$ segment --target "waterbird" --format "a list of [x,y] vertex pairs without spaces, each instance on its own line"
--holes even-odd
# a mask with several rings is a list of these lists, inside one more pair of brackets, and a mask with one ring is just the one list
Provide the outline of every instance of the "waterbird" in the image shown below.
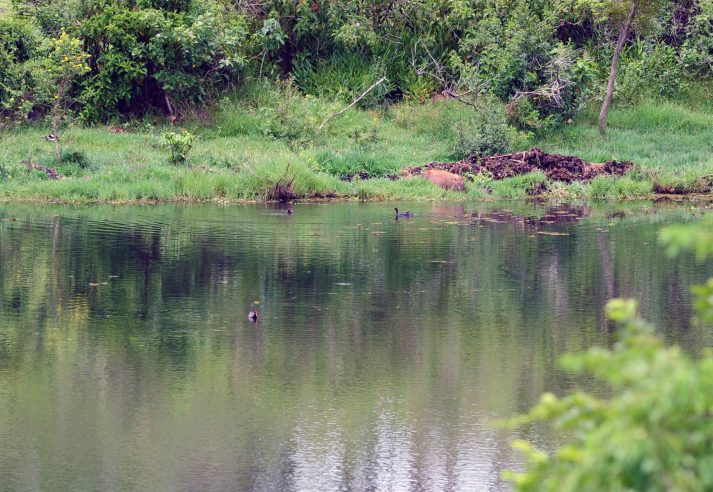
[[59,142],[59,137],[51,133],[44,138],[48,141],[55,142]]
[[394,208],[395,215],[395,219],[397,219],[400,217],[409,218],[413,216],[413,214],[409,211],[403,212],[399,212],[398,208]]
[[293,210],[292,207],[288,207],[287,211],[286,212],[288,215],[292,215],[293,214]]
[[257,322],[259,314],[259,312],[256,308],[255,310],[251,310],[248,315],[249,320],[253,322]]

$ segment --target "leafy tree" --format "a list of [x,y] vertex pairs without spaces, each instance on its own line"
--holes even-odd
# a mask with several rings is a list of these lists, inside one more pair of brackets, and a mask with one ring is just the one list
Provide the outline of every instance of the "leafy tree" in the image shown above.
[[60,138],[58,131],[59,123],[67,103],[68,90],[71,83],[90,70],[88,63],[89,55],[83,50],[81,41],[77,38],[70,35],[63,30],[59,37],[49,40],[50,49],[44,61],[44,67],[50,83],[54,88],[54,93],[52,105],[52,133],[49,139],[54,142],[57,162],[61,159]]
[[[599,398],[580,391],[562,399],[546,393],[538,405],[527,414],[514,420],[515,425],[544,420],[567,433],[568,442],[549,455],[520,440],[515,444],[529,456],[530,462],[525,473],[508,473],[517,490],[586,491],[616,490],[649,491],[696,491],[713,489],[713,356],[710,351],[696,361],[676,347],[666,347],[656,336],[652,327],[637,317],[635,301],[618,299],[608,302],[607,316],[620,326],[619,340],[612,349],[593,348],[584,354],[568,356],[562,362],[571,371],[586,371],[608,384],[611,392],[609,397]],[[682,249],[694,249],[700,259],[713,253],[713,239],[709,222],[705,228],[700,225],[670,227],[661,235],[673,255]],[[699,319],[709,322],[713,320],[713,278],[706,285],[694,287],[695,304]]]

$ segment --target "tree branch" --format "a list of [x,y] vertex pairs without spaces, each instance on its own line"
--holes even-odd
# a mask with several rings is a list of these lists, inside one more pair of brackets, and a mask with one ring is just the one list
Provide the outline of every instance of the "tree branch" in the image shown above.
[[356,104],[370,92],[379,85],[386,81],[387,79],[386,77],[382,77],[359,96],[355,99],[347,106],[338,112],[333,114],[326,118],[318,128],[317,133],[321,132],[323,128],[329,121],[343,113],[352,107]]

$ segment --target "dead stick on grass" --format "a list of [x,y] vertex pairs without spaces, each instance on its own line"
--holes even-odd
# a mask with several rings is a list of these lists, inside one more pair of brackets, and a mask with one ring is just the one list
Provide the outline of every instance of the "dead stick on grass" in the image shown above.
[[359,96],[355,99],[347,106],[338,112],[333,114],[323,121],[321,125],[318,128],[317,132],[320,134],[323,128],[329,121],[343,113],[352,107],[356,104],[370,92],[379,85],[386,81],[387,79],[386,77],[382,77]]

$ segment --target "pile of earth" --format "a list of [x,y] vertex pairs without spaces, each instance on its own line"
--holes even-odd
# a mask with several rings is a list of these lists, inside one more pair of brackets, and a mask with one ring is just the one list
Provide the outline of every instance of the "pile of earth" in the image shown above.
[[547,153],[538,148],[533,148],[529,150],[508,154],[499,154],[483,157],[477,157],[473,156],[460,161],[452,162],[432,162],[423,166],[414,167],[402,170],[402,176],[418,175],[429,169],[445,170],[458,175],[469,174],[477,174],[485,172],[491,175],[493,179],[498,180],[529,173],[538,170],[542,171],[550,180],[566,182],[579,181],[587,181],[601,175],[622,175],[631,169],[633,163],[626,161],[617,161],[613,160],[603,163],[591,163],[574,156],[568,156]]

